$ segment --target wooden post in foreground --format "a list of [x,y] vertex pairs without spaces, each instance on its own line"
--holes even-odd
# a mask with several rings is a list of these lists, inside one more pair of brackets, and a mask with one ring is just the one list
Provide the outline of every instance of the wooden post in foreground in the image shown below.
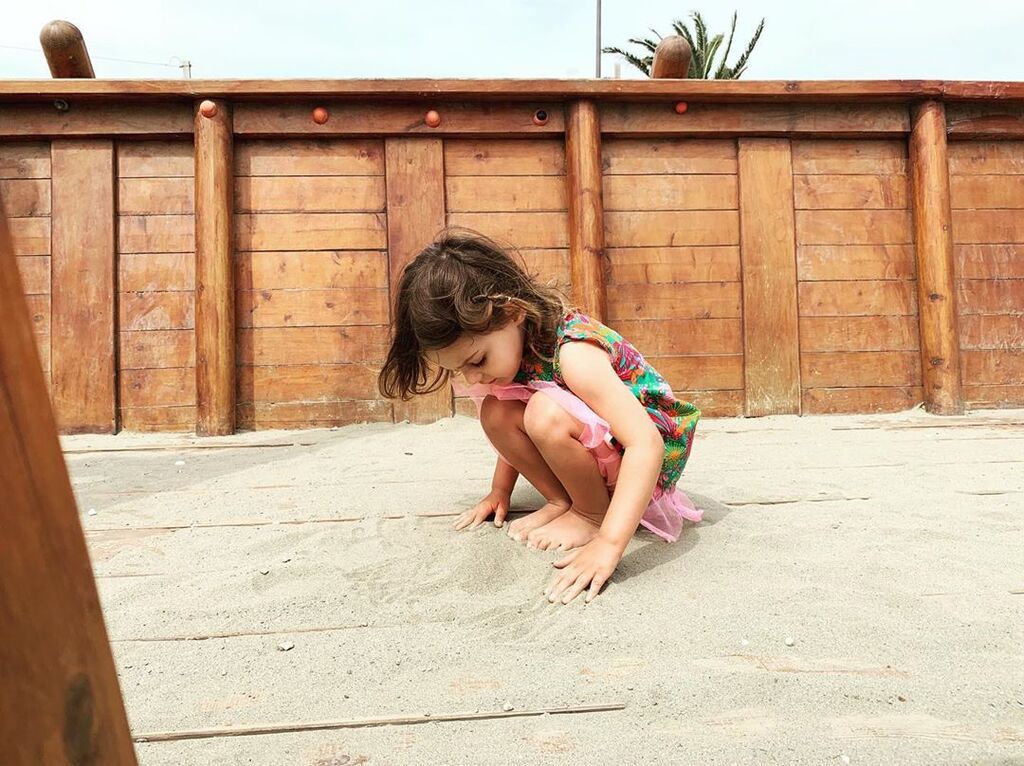
[[572,102],[567,106],[566,123],[566,152],[569,224],[570,266],[573,300],[585,312],[599,321],[606,321],[603,201],[602,196],[602,156],[599,112],[594,101],[585,100]]
[[68,21],[54,20],[45,25],[40,34],[40,42],[52,76],[56,78],[95,78],[95,73],[81,31]]
[[651,68],[651,79],[680,79],[687,78],[692,57],[692,50],[689,44],[682,36],[672,35],[662,39],[656,47]]
[[945,108],[941,102],[929,101],[914,107],[909,149],[918,281],[920,334],[925,405],[927,411],[937,414],[961,414],[963,405],[955,290]]
[[134,766],[136,760],[84,538],[62,454],[5,217],[0,213],[0,402],[0,525],[0,621],[4,634],[0,646],[0,748],[4,765],[37,766],[41,764],[106,764]]
[[197,408],[196,432],[200,435],[227,435],[235,432],[236,375],[235,358],[235,299],[233,257],[233,144],[231,107],[225,102],[203,101],[198,107],[195,119],[195,196],[196,296],[195,319]]

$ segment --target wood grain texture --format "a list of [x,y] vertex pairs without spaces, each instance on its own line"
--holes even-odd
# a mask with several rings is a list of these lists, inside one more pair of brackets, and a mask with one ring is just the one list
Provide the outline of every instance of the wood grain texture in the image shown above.
[[66,433],[112,433],[116,430],[115,346],[115,222],[114,149],[112,141],[101,139],[69,140],[61,139],[52,143],[53,189],[52,322],[51,341],[51,372],[53,408],[61,430]]
[[569,232],[569,248],[572,294],[575,305],[597,320],[602,322],[607,316],[607,307],[605,281],[606,262],[604,250],[605,236],[601,162],[601,125],[597,105],[591,101],[571,102],[566,108],[566,150]]
[[[402,274],[406,266],[444,228],[446,219],[444,168],[444,146],[440,138],[389,138],[385,143],[387,189],[388,228],[387,232],[389,283],[392,308],[397,298]],[[427,423],[453,415],[451,387],[444,386],[433,393],[393,403],[393,415],[396,421]],[[374,391],[361,398],[372,398],[377,395],[374,382]]]
[[963,413],[963,403],[957,325],[949,177],[946,137],[946,113],[943,103],[931,101],[914,108],[913,130],[910,140],[911,182],[917,262],[922,368],[926,410],[938,414]]
[[528,141],[499,139],[467,139],[451,138],[444,141],[444,153],[445,173],[448,178],[463,176],[564,176],[566,172],[565,147],[562,141],[550,138],[539,138]]
[[797,281],[792,162],[790,142],[784,139],[739,139],[739,174],[744,333],[746,415],[753,416],[776,414],[800,414],[800,351],[798,325]]
[[[0,667],[4,667],[4,692],[0,697],[0,741],[4,741],[4,761],[12,766],[35,766],[43,762],[107,763],[134,766],[136,760],[90,562],[53,416],[4,216],[0,214],[0,317],[4,330],[0,335],[0,486],[3,490],[4,530],[0,538],[0,601],[4,606],[4,639],[0,644]],[[113,171],[106,182],[112,191]]]
[[603,141],[603,171],[607,175],[723,174],[736,176],[738,166],[736,141],[729,139],[711,139],[631,138],[609,137]]
[[32,138],[48,137],[61,138],[108,136],[167,137],[192,135],[191,112],[187,105],[178,103],[152,105],[91,103],[83,100],[67,111],[57,111],[52,104],[12,104],[0,103],[0,138]]

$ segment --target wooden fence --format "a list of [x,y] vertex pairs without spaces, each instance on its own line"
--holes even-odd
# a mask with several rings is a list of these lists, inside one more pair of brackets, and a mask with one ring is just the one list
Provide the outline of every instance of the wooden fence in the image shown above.
[[422,422],[472,409],[446,392],[402,404],[380,400],[374,382],[387,345],[391,290],[404,264],[445,225],[467,226],[516,245],[531,269],[570,290],[575,300],[630,338],[681,393],[713,416],[901,410],[923,401],[935,413],[1024,404],[1024,84],[921,82],[481,81],[63,81],[0,81],[0,187],[56,415],[63,431],[183,430],[215,435],[250,428],[304,427],[409,419]]

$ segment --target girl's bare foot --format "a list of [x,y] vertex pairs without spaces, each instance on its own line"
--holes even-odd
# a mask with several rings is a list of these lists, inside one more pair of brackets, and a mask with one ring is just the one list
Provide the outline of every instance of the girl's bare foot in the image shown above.
[[507,535],[519,542],[526,542],[530,533],[536,529],[545,525],[568,511],[571,503],[565,502],[548,502],[541,508],[525,516],[514,521],[507,525]]
[[586,545],[598,534],[599,526],[573,509],[570,509],[544,525],[533,530],[527,537],[528,544],[543,550],[553,549],[568,550]]

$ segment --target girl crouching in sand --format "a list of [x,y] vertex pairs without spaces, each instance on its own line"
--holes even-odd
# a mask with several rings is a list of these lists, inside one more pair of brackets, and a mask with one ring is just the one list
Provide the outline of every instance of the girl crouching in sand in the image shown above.
[[403,271],[396,302],[392,343],[378,383],[384,397],[405,399],[446,386],[454,372],[462,375],[467,385],[454,387],[477,400],[483,430],[499,455],[489,495],[457,519],[455,529],[475,528],[493,514],[496,527],[503,527],[517,477],[524,476],[546,498],[545,506],[507,525],[508,535],[534,548],[572,551],[553,565],[560,570],[544,593],[551,602],[568,603],[589,586],[586,601],[590,602],[613,573],[639,523],[670,542],[677,540],[684,519],[698,522],[702,515],[676,486],[690,451],[700,410],[673,397],[670,386],[619,333],[565,305],[559,292],[534,281],[496,244],[478,234],[447,233],[421,252]]

